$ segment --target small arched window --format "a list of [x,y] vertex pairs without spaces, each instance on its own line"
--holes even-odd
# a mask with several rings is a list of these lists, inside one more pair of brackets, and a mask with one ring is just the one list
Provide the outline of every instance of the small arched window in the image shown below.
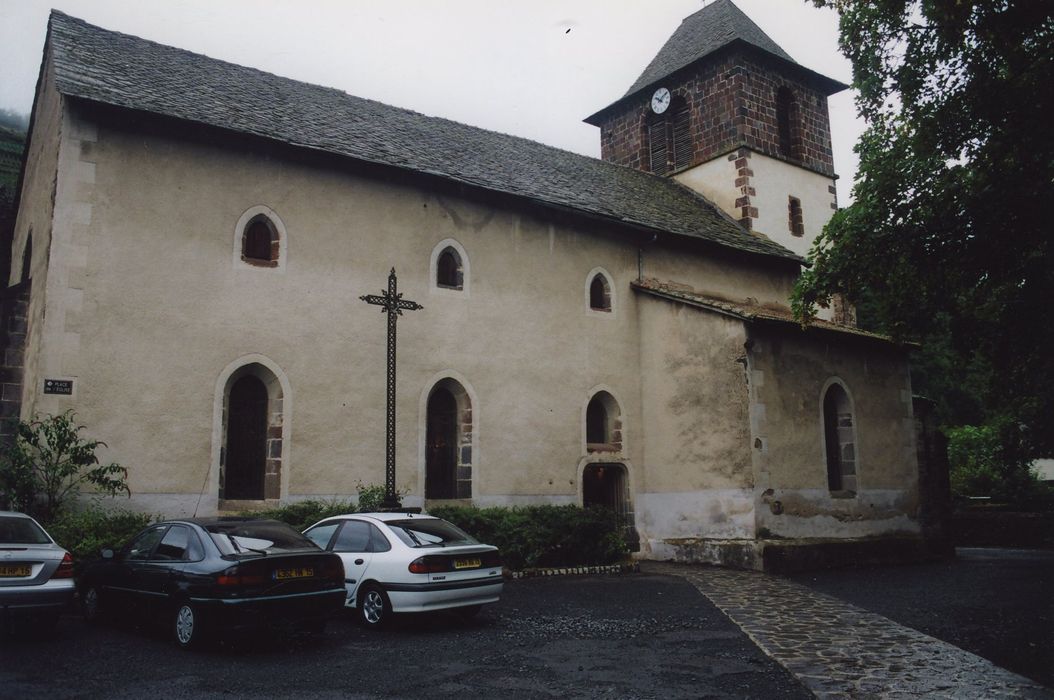
[[459,290],[463,289],[463,274],[460,256],[454,248],[448,247],[439,254],[436,265],[436,283],[439,287]]
[[857,487],[855,432],[854,415],[851,400],[844,388],[840,384],[834,383],[826,391],[823,401],[823,418],[828,484],[829,490],[833,492],[855,492]]
[[693,157],[693,148],[691,126],[691,110],[686,100],[680,96],[675,96],[667,110],[661,115],[652,113],[647,120],[646,127],[647,158],[651,173],[662,175],[691,166]]
[[797,160],[801,158],[800,148],[801,138],[800,131],[801,127],[797,100],[793,92],[788,87],[780,87],[777,92],[776,100],[777,104],[777,122],[780,153],[785,157]]
[[591,280],[589,291],[589,297],[590,309],[595,311],[610,312],[612,308],[611,301],[611,292],[610,287],[604,275],[600,273],[596,273]]
[[32,259],[32,233],[31,231],[27,237],[22,259],[22,266],[20,283],[28,282],[31,278],[32,270],[31,271]]
[[242,237],[242,260],[253,265],[272,267],[277,267],[280,247],[278,231],[269,218],[264,215],[258,215],[250,220],[244,230]]
[[586,446],[588,452],[622,452],[622,432],[620,412],[618,404],[612,395],[605,391],[598,391],[590,400],[586,409]]

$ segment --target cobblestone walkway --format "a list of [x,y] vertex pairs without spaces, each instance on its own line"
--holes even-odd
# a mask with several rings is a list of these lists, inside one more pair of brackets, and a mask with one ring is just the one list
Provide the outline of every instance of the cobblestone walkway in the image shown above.
[[1024,677],[1008,671],[972,653],[786,579],[754,572],[664,563],[642,563],[642,571],[686,578],[744,631],[766,653],[792,673],[809,690],[819,698],[1054,698],[1054,694]]

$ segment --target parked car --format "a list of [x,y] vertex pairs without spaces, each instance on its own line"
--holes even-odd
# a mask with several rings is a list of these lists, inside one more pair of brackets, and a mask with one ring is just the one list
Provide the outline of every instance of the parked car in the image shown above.
[[502,565],[498,548],[479,542],[449,522],[432,516],[406,513],[364,513],[335,516],[321,521],[306,530],[305,535],[321,547],[338,555],[343,561],[345,572],[346,607],[355,609],[358,618],[366,627],[378,627],[387,622],[392,613],[407,613],[446,609],[454,609],[463,616],[470,617],[478,613],[482,605],[498,601],[503,588]]
[[74,597],[73,561],[70,553],[57,544],[32,517],[18,512],[0,511],[0,618],[14,618],[33,619],[37,630],[46,630],[53,627],[62,611],[68,608]]
[[175,641],[182,647],[191,647],[212,633],[228,633],[252,628],[275,627],[321,633],[328,619],[341,609],[344,598],[344,571],[339,557],[325,552],[288,525],[276,521],[234,517],[223,517],[167,521],[149,526],[118,551],[103,549],[99,560],[86,567],[78,582],[84,618],[92,622],[107,614],[120,613],[160,620],[168,624]]

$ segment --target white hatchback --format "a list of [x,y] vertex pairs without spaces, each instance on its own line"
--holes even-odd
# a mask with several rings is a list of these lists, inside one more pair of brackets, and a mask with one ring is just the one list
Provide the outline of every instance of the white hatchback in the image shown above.
[[358,513],[327,518],[305,530],[304,534],[325,550],[337,553],[343,561],[345,570],[346,607],[353,608],[366,627],[377,627],[387,622],[391,613],[405,613],[452,609],[466,617],[474,616],[484,604],[497,602],[503,589],[502,567],[498,548],[479,542],[449,522],[432,516],[410,513]]

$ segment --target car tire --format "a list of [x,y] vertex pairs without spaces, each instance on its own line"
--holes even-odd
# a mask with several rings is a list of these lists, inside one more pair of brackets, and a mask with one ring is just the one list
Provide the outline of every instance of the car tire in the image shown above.
[[479,604],[456,608],[455,611],[462,619],[467,620],[473,619],[478,615],[482,608],[482,605]]
[[358,619],[365,628],[379,628],[387,624],[392,614],[389,598],[379,585],[370,583],[363,586],[358,595],[357,609]]
[[85,621],[92,624],[97,624],[101,622],[105,619],[105,609],[100,590],[96,585],[88,585],[82,591],[80,597],[80,604],[82,615]]
[[200,646],[205,637],[205,631],[202,617],[200,611],[187,600],[176,605],[172,619],[172,628],[173,636],[178,646],[185,649],[194,648]]

